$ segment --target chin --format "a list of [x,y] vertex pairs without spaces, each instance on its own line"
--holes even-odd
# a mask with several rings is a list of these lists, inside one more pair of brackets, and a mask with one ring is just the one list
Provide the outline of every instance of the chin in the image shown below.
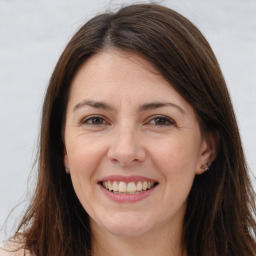
[[116,214],[105,220],[100,226],[104,229],[109,233],[115,236],[126,237],[131,237],[140,236],[148,232],[150,228],[150,223],[146,218],[141,216],[141,213],[140,215],[136,214],[126,213],[127,214],[121,213],[123,214]]
[[106,227],[105,227],[110,234],[114,236],[123,237],[136,237],[144,235],[146,233],[147,233],[148,230],[149,229],[142,226],[133,227],[126,225],[114,225],[116,226]]

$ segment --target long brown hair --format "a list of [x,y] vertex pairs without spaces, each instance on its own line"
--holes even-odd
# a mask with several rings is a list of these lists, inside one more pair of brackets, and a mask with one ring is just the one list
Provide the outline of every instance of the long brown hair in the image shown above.
[[218,63],[207,41],[195,26],[184,17],[172,10],[155,4],[141,4],[128,6],[121,9],[116,13],[108,13],[96,16],[84,25],[73,37],[62,54],[57,64],[50,80],[43,107],[39,155],[38,181],[34,197],[18,229],[16,236],[21,235],[24,239],[25,247],[37,256],[91,255],[91,234],[88,215],[81,205],[73,189],[69,175],[66,175],[63,162],[64,146],[62,136],[70,85],[73,78],[79,67],[91,56],[105,49],[113,48],[131,52],[138,54],[150,62],[175,89],[194,109],[199,119],[202,130],[215,132],[219,136],[218,154],[209,171],[195,177],[194,183],[188,198],[187,207],[184,223],[184,242],[189,256],[256,256],[255,234],[256,230],[255,216],[256,212],[255,201],[255,195],[249,179],[237,125],[230,98]]

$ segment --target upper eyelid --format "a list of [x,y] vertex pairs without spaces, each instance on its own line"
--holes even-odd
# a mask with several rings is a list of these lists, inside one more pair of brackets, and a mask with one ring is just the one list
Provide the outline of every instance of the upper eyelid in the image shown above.
[[173,118],[167,117],[169,116],[158,114],[160,115],[156,115],[150,116],[151,117],[147,118],[147,122],[151,121],[152,120],[157,118],[161,118],[166,119],[175,124],[175,120],[174,122]]
[[79,123],[83,124],[87,122],[89,120],[95,118],[99,118],[103,119],[107,124],[108,122],[104,116],[95,114],[96,115],[91,115],[84,117],[82,117],[79,122]]
[[[79,123],[83,124],[84,123],[89,120],[95,118],[102,118],[106,123],[110,123],[110,121],[106,116],[99,114],[93,114],[91,115],[90,115],[83,117],[79,119]],[[147,123],[153,120],[154,119],[158,118],[162,118],[170,121],[171,123],[176,124],[176,121],[175,123],[174,119],[162,114],[157,114],[155,115],[149,116],[144,123]]]

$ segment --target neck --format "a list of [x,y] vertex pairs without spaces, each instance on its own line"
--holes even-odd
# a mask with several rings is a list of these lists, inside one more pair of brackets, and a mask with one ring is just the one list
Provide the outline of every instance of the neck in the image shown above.
[[187,256],[182,241],[182,232],[180,228],[178,229],[176,228],[171,231],[162,229],[158,231],[153,232],[149,234],[145,234],[138,236],[131,237],[123,236],[122,237],[113,235],[109,233],[103,232],[97,229],[93,230],[93,256],[131,256],[129,255],[138,256],[153,256],[157,255],[166,256]]

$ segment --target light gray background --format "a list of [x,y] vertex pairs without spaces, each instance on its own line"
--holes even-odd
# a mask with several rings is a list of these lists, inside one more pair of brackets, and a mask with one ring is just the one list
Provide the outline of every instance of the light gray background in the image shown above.
[[[128,4],[139,1],[74,0],[0,0],[0,175],[0,228],[4,223],[6,218],[11,209],[20,204],[10,216],[7,223],[1,231],[0,241],[9,235],[15,222],[25,208],[28,189],[33,187],[33,175],[31,171],[36,154],[41,106],[47,84],[54,66],[67,42],[78,28],[87,20],[96,14],[107,9],[118,9],[122,3]],[[256,66],[256,0],[170,0],[168,1],[156,1],[172,8],[183,14],[198,26],[210,43],[218,58],[229,88],[238,120],[245,151],[250,169],[256,174],[256,160],[255,156],[256,134],[256,86],[255,82]]]

